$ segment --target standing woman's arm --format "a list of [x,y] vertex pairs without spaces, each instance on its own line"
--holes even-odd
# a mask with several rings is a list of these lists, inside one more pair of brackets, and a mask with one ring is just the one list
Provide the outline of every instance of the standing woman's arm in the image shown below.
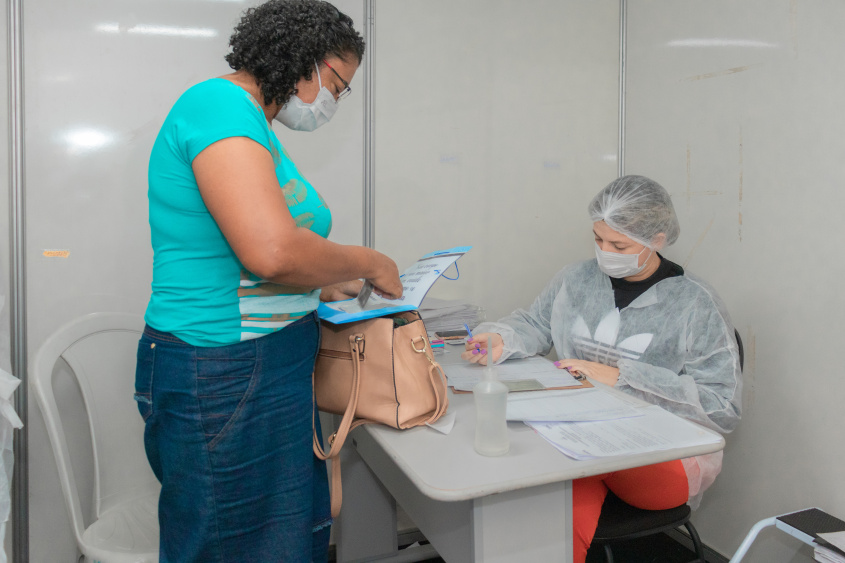
[[297,227],[288,209],[276,177],[272,157],[265,147],[247,137],[232,137],[215,142],[203,150],[191,163],[203,200],[238,258],[247,270],[268,281],[306,288],[316,288],[359,278],[369,279],[383,296],[398,297],[403,293],[396,265],[389,257],[365,247],[333,243],[304,228]]

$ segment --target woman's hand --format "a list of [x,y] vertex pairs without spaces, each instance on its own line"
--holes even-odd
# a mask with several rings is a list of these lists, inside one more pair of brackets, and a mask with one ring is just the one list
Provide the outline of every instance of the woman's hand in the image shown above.
[[403,292],[403,288],[395,262],[387,256],[376,251],[371,251],[373,254],[373,265],[371,269],[372,273],[366,278],[373,284],[375,293],[386,299],[396,299],[402,296]]
[[[403,289],[395,262],[388,257],[375,251],[371,251],[374,255],[374,265],[376,272],[374,276],[367,279],[373,284],[376,293],[388,299],[394,299],[402,295]],[[363,286],[363,280],[352,280],[333,284],[323,287],[320,297],[321,301],[326,302],[341,301],[356,297]]]
[[566,369],[573,374],[581,374],[599,382],[614,387],[619,377],[619,369],[599,363],[575,359],[565,359],[554,362],[556,366],[562,369]]
[[320,300],[324,302],[330,302],[346,300],[357,296],[363,284],[362,280],[351,280],[353,281],[341,282],[323,287],[320,296]]
[[503,353],[503,339],[501,335],[497,333],[481,333],[475,335],[467,340],[465,347],[466,351],[460,355],[463,359],[473,363],[478,363],[484,366],[488,364],[488,358],[492,352],[493,362],[498,361],[501,357]]

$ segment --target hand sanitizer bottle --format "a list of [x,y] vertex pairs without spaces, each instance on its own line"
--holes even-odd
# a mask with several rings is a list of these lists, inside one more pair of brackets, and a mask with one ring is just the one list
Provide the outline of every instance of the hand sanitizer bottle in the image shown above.
[[[498,381],[494,366],[488,365],[484,370],[482,380],[473,388],[474,400],[476,411],[476,426],[474,448],[479,454],[487,456],[498,456],[506,454],[509,450],[509,439],[506,418],[506,409],[508,389],[506,385]],[[488,362],[492,363],[492,357],[488,356]]]

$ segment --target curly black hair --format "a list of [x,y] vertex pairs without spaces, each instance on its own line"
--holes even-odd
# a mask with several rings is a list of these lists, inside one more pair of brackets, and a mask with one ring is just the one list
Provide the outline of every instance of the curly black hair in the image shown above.
[[353,21],[328,2],[317,0],[270,0],[265,3],[247,10],[231,36],[229,44],[233,50],[224,58],[235,71],[244,69],[256,79],[266,103],[274,102],[280,105],[285,104],[296,91],[296,84],[300,78],[310,79],[315,69],[315,63],[332,55],[349,62],[349,56],[355,56],[359,65],[364,55],[365,44],[363,39],[353,26]]

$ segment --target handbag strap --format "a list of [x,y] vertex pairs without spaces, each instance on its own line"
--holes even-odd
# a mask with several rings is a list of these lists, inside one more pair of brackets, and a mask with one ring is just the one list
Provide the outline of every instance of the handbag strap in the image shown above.
[[[350,397],[339,427],[329,438],[329,453],[325,452],[318,439],[314,418],[316,415],[312,409],[313,452],[318,458],[324,460],[331,458],[332,477],[331,494],[331,511],[332,517],[336,518],[339,514],[342,501],[342,494],[341,471],[339,453],[345,441],[349,431],[366,422],[353,420],[359,397],[360,383],[360,344],[365,340],[361,334],[349,335],[350,352],[353,362],[352,379]],[[313,387],[314,374],[312,371],[312,389]]]
[[[411,345],[414,350],[419,353],[423,353],[430,363],[429,370],[429,379],[435,394],[436,406],[431,416],[424,423],[432,423],[442,416],[448,408],[448,401],[446,397],[447,382],[445,374],[439,363],[435,361],[426,346],[426,341],[424,337],[420,337],[411,341]],[[422,348],[417,347],[417,341],[421,341]]]
[[446,412],[448,405],[448,401],[446,398],[446,390],[448,386],[445,374],[441,366],[436,362],[429,368],[430,378],[435,393],[436,401],[436,408],[432,416],[427,422],[434,422]]
[[[321,459],[325,460],[331,457],[336,457],[340,451],[350,430],[358,425],[353,425],[354,415],[358,402],[360,387],[360,345],[364,340],[363,335],[355,334],[349,336],[349,345],[353,364],[350,396],[340,424],[337,430],[330,436],[329,441],[330,450],[327,454],[320,444],[316,434],[316,427],[312,424],[314,430],[313,443],[314,453]],[[312,386],[314,376],[312,372]]]

